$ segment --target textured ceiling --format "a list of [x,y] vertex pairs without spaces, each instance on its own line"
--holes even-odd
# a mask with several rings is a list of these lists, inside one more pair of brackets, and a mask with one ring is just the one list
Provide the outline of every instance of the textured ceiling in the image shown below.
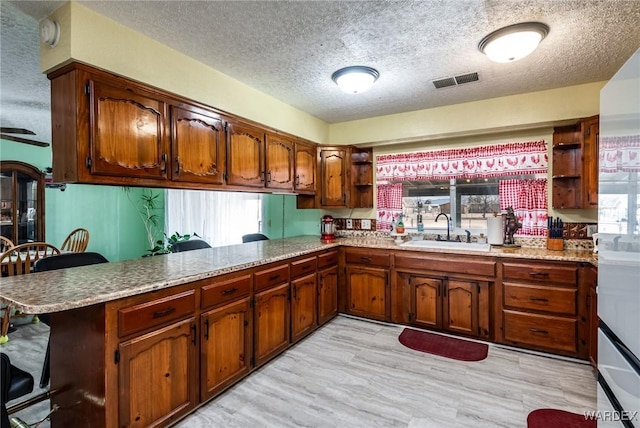
[[[330,123],[435,107],[609,79],[640,45],[640,1],[550,0],[428,0],[424,1],[139,1],[79,1],[86,7],[153,38],[257,89]],[[38,22],[63,2],[2,1],[2,86],[0,120],[3,126],[24,126],[31,119],[13,115],[13,106],[48,107],[48,81],[38,73]],[[483,36],[501,27],[522,21],[540,21],[550,26],[550,33],[535,52],[525,59],[509,64],[491,63],[476,47]],[[379,70],[380,78],[368,93],[353,95],[342,93],[329,78],[334,71],[347,65],[367,65]],[[478,71],[480,81],[436,90],[432,80]]]

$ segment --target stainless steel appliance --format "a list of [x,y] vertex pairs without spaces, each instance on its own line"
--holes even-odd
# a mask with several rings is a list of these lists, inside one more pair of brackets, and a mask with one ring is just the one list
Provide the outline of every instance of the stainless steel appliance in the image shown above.
[[600,105],[598,232],[598,314],[600,319],[598,335],[598,427],[640,427],[640,209],[640,50],[638,50],[601,90]]

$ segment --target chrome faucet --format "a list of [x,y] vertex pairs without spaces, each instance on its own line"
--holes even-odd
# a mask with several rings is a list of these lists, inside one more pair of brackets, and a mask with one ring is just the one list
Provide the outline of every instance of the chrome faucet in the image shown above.
[[447,222],[447,241],[450,241],[450,220],[446,213],[442,212],[438,214],[435,219],[435,222],[437,222],[439,217],[442,216],[443,216],[446,218]]

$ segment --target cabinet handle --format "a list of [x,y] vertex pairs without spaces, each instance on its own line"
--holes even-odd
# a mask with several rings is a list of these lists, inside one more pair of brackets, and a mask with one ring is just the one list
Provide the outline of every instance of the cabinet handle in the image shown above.
[[529,300],[532,301],[548,302],[549,300],[546,298],[529,297]]
[[586,308],[589,309],[590,309],[591,305],[591,296],[589,293],[586,297]]
[[311,265],[303,265],[302,268],[302,270],[307,270],[311,268]]
[[161,156],[161,172],[166,173],[167,156],[164,152]]
[[176,164],[176,167],[175,171],[176,175],[179,175],[180,171],[180,165],[179,156],[176,156],[175,160]]
[[297,288],[295,285],[293,288],[292,286],[293,298],[295,300],[297,300]]
[[265,173],[263,170],[261,173],[261,181],[264,182],[265,182]]
[[204,337],[205,335],[205,340],[208,340],[209,338],[209,321],[207,318],[205,321],[205,332]]
[[229,295],[234,293],[239,290],[237,289],[239,288],[235,287],[227,290],[224,290],[220,293],[223,295]]
[[531,328],[528,330],[532,333],[535,333],[548,334],[548,331],[546,330],[537,329],[533,328]]
[[362,262],[370,263],[372,260],[372,258],[371,257],[367,257],[364,256],[360,257],[360,259]]
[[271,182],[272,180],[271,175],[271,171],[269,171],[268,174],[268,180],[266,181]]
[[269,281],[274,281],[280,278],[280,274],[275,274],[277,275],[273,275],[269,277]]
[[299,175],[296,175],[295,180],[295,184],[297,187],[300,183],[300,180]]
[[534,276],[547,276],[550,274],[547,272],[541,272],[531,271],[530,270],[529,275]]
[[343,193],[343,204],[347,205],[346,204],[346,193]]
[[169,307],[169,308],[162,310],[153,312],[152,317],[154,319],[163,317],[168,315],[176,311],[176,308],[174,307]]
[[195,324],[192,324],[191,328],[192,332],[192,343],[195,347],[196,343],[196,339],[197,341],[196,334],[196,328]]

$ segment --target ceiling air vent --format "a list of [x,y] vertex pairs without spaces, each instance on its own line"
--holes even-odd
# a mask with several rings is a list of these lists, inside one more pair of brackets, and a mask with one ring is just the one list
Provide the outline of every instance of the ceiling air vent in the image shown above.
[[466,83],[474,82],[479,80],[478,73],[474,71],[473,73],[469,73],[452,77],[444,78],[432,81],[432,82],[436,89],[438,89],[446,87],[455,86]]

